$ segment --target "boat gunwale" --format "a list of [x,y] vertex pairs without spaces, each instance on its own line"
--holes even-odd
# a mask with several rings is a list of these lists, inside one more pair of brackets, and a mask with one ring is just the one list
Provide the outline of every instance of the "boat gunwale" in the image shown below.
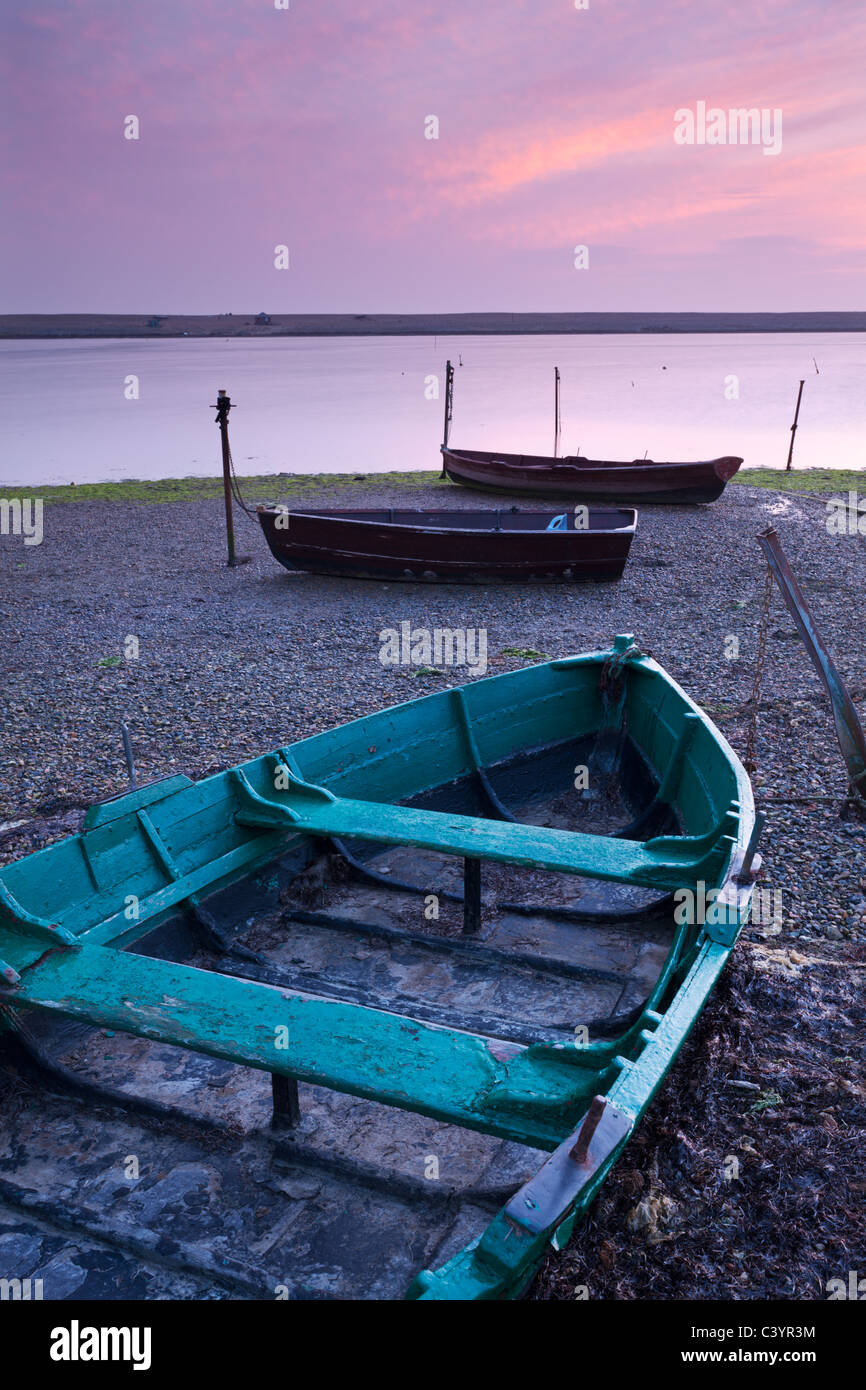
[[593,459],[580,455],[557,457],[540,455],[499,453],[495,451],[457,449],[450,445],[441,445],[440,450],[444,458],[449,455],[456,459],[461,459],[470,464],[497,464],[509,468],[541,471],[545,469],[553,473],[559,468],[565,467],[575,472],[589,472],[594,469],[624,472],[649,473],[662,469],[688,469],[711,468],[717,477],[716,465],[733,461],[737,462],[737,471],[744,461],[744,457],[733,455],[721,455],[710,459],[676,460],[637,459],[625,461]]
[[[715,888],[723,895],[731,884],[736,851],[743,851],[751,835],[755,813],[751,786],[742,763],[713,722],[655,659],[645,655],[630,656],[628,665],[662,680],[667,690],[684,703],[684,712],[696,713],[712,739],[722,759],[735,775],[737,809],[737,838],[724,864],[707,888]],[[312,842],[308,833],[286,827],[243,840],[229,855],[212,857],[197,867],[186,868],[183,877],[187,878],[222,858],[234,857],[236,862],[198,891],[208,897],[257,872],[262,872],[277,859]],[[101,915],[75,933],[83,944],[89,940],[125,950],[144,940],[179,911],[179,903],[173,903],[124,927],[116,912],[113,916],[120,930],[107,936],[105,930],[112,918]],[[611,650],[585,653],[483,678],[484,683],[518,684],[532,671],[548,665],[553,670],[604,664],[611,656]],[[15,862],[16,866],[51,854],[58,846],[75,842],[91,876],[93,891],[74,900],[78,911],[106,894],[112,885],[98,891],[89,862],[87,839],[89,833],[105,833],[106,826],[97,826],[93,832],[83,831],[43,848]],[[362,740],[374,737],[368,721],[385,720],[403,710],[432,701],[447,702],[452,692],[444,689],[382,709],[335,727],[341,731],[368,724]],[[230,787],[234,769],[220,772],[171,792],[160,805],[182,807],[182,800],[194,795],[197,788],[213,788],[221,782]],[[295,759],[304,748],[313,748],[334,733],[327,729],[289,746]],[[405,799],[431,791],[443,783],[437,780],[406,791]],[[132,809],[127,817],[121,810],[113,824],[118,833],[125,821],[136,823],[137,810]],[[270,752],[239,765],[242,770],[261,766],[267,758],[282,754]],[[693,833],[682,814],[681,821],[686,833]],[[399,807],[400,801],[381,803]],[[392,753],[385,751],[378,757],[391,757]],[[524,756],[533,750],[522,749]],[[681,809],[676,797],[673,804]],[[304,777],[310,776],[301,766]],[[1,883],[5,871],[0,869]]]
[[[640,1019],[615,1040],[606,1040],[594,1057],[600,1091],[629,1118],[631,1132],[665,1078],[733,948],[735,937],[747,918],[750,887],[746,885],[736,897],[737,920],[732,942],[712,941],[699,924],[678,930]],[[512,1298],[520,1294],[550,1239],[561,1249],[576,1220],[595,1195],[628,1139],[625,1135],[580,1185],[553,1222],[540,1232],[529,1232],[501,1211],[478,1237],[433,1275],[419,1276],[408,1297],[460,1299]],[[737,845],[745,849],[755,821],[754,798],[745,769],[721,731],[671,675],[652,657],[633,650],[624,666],[660,681],[679,700],[684,713],[697,713],[717,752],[735,778],[737,809]],[[484,685],[497,681],[519,689],[522,679],[541,666],[560,671],[603,665],[624,650],[619,644],[613,649],[561,658],[484,678]],[[453,692],[439,689],[336,726],[339,730],[364,730],[361,747],[377,721],[431,701],[446,702]],[[228,769],[172,791],[160,805],[167,806],[203,786],[232,778]],[[290,830],[284,835],[266,837],[268,846],[261,860],[267,864],[287,849],[296,835]],[[293,754],[322,745],[334,729],[322,731],[289,745]],[[734,879],[736,862],[733,849],[714,886],[724,887]],[[252,872],[249,864],[236,874],[210,886],[208,893]],[[16,863],[32,862],[56,848],[49,845]],[[242,768],[262,765],[271,752],[237,765]],[[163,919],[153,918],[141,934],[148,935]],[[89,830],[55,843],[85,840]],[[541,1044],[544,1055],[556,1054],[557,1045]],[[495,1133],[501,1129],[494,1118],[486,1128]],[[178,909],[173,905],[164,915],[169,917]],[[658,775],[661,771],[654,759],[651,765]],[[137,813],[133,808],[127,816],[133,821]],[[122,811],[116,822],[128,819]],[[14,990],[7,1001],[14,1006]],[[476,1121],[472,1128],[486,1129]],[[419,795],[423,788],[406,795]]]
[[[508,1213],[507,1203],[482,1232],[435,1271],[421,1270],[404,1297],[413,1301],[485,1301],[520,1298],[549,1246],[561,1251],[568,1242],[578,1218],[588,1209],[634,1132],[676,1060],[736,944],[724,945],[704,939],[660,1018],[657,1014],[650,1028],[636,1024],[632,1034],[643,1037],[643,1045],[635,1058],[617,1055],[619,1074],[603,1094],[605,1098],[630,1120],[629,1129],[576,1190],[555,1217],[541,1232],[531,1232]],[[582,1128],[583,1121],[564,1143],[573,1143]],[[624,1038],[620,1044],[624,1053],[627,1049]]]
[[[744,849],[748,842],[755,812],[751,783],[738,755],[711,719],[668,672],[651,656],[643,654],[630,657],[629,667],[647,672],[660,679],[685,703],[687,711],[698,715],[736,779],[739,808],[738,844]],[[372,733],[376,722],[426,704],[447,702],[454,687],[411,698],[333,726],[287,745],[296,759],[300,753],[303,765],[303,750],[312,750],[336,732],[359,730],[365,724]],[[601,666],[612,656],[612,649],[582,653],[537,663],[512,671],[500,672],[457,688],[467,691],[478,685],[490,686],[495,683],[514,684],[531,672],[546,667],[559,670],[591,665]],[[237,767],[245,772],[281,750],[270,749],[232,768],[213,773],[171,791],[159,804],[167,806],[201,788],[229,779]],[[105,826],[99,825],[62,838],[0,868],[0,881],[9,869],[47,859],[60,845],[79,842]],[[135,798],[135,791],[128,791],[94,805],[112,804],[120,813],[112,819],[116,823],[135,816],[137,808],[132,805],[127,813],[119,809],[124,797]],[[406,791],[405,797],[422,795],[443,784],[436,780]],[[290,832],[284,838],[303,835],[302,831]],[[528,748],[520,751],[526,756],[534,750]],[[301,765],[305,779],[311,774]],[[386,752],[379,757],[391,757],[392,753]],[[400,802],[381,803],[399,806]]]
[[[341,516],[332,512],[259,507],[256,514],[270,516],[283,515],[312,517],[318,520],[336,521],[345,525],[367,527],[386,526],[391,534],[401,533],[451,536],[456,534],[462,537],[501,535],[508,537],[519,536],[574,536],[578,538],[635,535],[639,513],[636,507],[595,506],[589,505],[589,511],[631,514],[631,520],[621,526],[574,528],[565,528],[561,531],[544,528],[509,531],[492,525],[488,527],[458,527],[413,525],[399,522],[375,521],[350,515]],[[552,508],[552,515],[562,514]],[[291,541],[286,537],[284,543],[291,545]],[[460,509],[454,508],[455,514],[459,514]]]

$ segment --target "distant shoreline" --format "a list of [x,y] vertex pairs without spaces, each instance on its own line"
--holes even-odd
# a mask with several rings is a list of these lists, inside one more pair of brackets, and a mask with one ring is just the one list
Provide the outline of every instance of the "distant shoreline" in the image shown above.
[[541,313],[386,314],[272,314],[268,323],[256,323],[257,314],[205,315],[93,314],[0,314],[0,339],[121,338],[246,338],[336,336],[463,336],[509,334],[581,335],[604,334],[718,334],[866,332],[866,311],[798,311],[783,313]]

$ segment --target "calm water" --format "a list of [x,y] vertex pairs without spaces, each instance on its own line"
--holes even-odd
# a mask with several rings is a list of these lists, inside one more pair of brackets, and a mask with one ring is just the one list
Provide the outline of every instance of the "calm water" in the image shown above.
[[[238,473],[407,470],[438,467],[443,401],[425,397],[425,378],[436,373],[443,383],[446,356],[457,362],[452,442],[458,446],[544,453],[553,451],[553,366],[562,370],[562,451],[603,458],[689,459],[736,453],[751,467],[784,467],[798,381],[806,379],[794,457],[797,467],[866,467],[866,334],[823,335],[555,336],[148,341],[113,340],[16,341],[0,343],[0,482],[28,484],[212,475],[219,471],[218,435],[209,406],[223,386],[239,405],[231,417],[232,448]],[[124,399],[125,378],[139,377],[139,400]],[[738,377],[739,398],[725,399],[726,378]]]

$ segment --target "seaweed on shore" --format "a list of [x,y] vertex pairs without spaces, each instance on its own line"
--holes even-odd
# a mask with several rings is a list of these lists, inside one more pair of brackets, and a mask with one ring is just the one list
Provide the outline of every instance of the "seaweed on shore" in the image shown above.
[[827,942],[802,950],[775,937],[772,952],[756,941],[741,943],[673,1072],[564,1255],[550,1255],[530,1294],[541,1301],[580,1298],[633,1300],[827,1299],[829,1281],[864,1267],[866,1260],[863,1155],[866,1132],[866,1087],[863,1082],[866,947],[848,942],[834,950]]

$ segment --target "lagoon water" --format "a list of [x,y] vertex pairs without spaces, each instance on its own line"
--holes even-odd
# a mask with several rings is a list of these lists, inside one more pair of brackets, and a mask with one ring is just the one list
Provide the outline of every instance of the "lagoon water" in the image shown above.
[[[795,449],[795,467],[866,467],[866,334],[670,335],[371,337],[121,340],[9,340],[0,342],[0,483],[39,484],[212,475],[219,472],[219,441],[211,405],[222,386],[239,406],[231,415],[231,443],[238,474],[436,469],[441,439],[445,358],[456,367],[452,445],[552,454],[554,366],[562,373],[562,452],[612,459],[694,459],[740,453],[747,467],[784,467],[799,378],[806,380]],[[138,378],[138,399],[126,399],[127,379]]]

